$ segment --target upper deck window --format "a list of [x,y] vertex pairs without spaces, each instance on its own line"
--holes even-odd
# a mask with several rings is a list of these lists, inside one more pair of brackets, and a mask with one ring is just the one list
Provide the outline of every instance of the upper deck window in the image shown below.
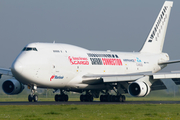
[[24,47],[22,51],[37,51],[37,49],[36,48],[28,47]]

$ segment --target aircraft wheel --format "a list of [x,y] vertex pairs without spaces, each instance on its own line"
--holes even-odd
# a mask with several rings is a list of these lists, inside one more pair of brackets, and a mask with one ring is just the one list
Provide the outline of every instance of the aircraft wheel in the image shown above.
[[63,101],[63,96],[62,95],[58,95],[58,101]]
[[67,103],[68,99],[68,95],[65,95],[64,97],[64,101],[66,101]]
[[119,102],[122,102],[122,95],[120,95],[119,100]]
[[28,101],[31,102],[32,102],[33,98],[34,97],[30,94],[28,97]]
[[91,94],[90,96],[90,102],[94,101],[93,100],[93,96]]
[[34,102],[37,102],[38,101],[38,97],[39,96],[35,95],[33,97]]
[[112,95],[111,97],[111,101],[114,102],[116,102],[116,96]]
[[103,102],[103,95],[100,96],[100,101]]
[[116,102],[120,102],[120,98],[122,97],[119,96],[115,96],[116,100]]
[[124,101],[126,100],[125,95],[122,95],[122,102],[126,102]]
[[91,102],[93,101],[93,96],[91,95],[86,95],[86,101]]
[[80,101],[83,102],[84,100],[84,96],[82,95],[80,95]]
[[103,102],[107,102],[108,100],[108,95],[101,95],[100,97],[100,101]]
[[80,95],[80,101],[83,102],[92,102],[93,100],[93,96],[91,95]]
[[58,102],[58,95],[56,93],[55,97],[55,101]]

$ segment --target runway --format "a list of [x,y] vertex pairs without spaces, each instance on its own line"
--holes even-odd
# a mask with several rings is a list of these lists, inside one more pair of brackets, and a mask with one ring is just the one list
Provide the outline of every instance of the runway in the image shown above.
[[99,102],[101,101],[87,102],[73,101],[63,102],[47,101],[31,102],[26,101],[28,102],[25,101],[21,102],[16,101],[18,102],[0,102],[0,105],[88,105],[103,104],[180,104],[180,101],[134,101],[118,102]]

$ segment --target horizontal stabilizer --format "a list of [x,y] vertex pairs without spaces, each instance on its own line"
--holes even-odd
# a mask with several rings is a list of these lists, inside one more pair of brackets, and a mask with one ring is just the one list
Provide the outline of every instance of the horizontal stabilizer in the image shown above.
[[160,62],[157,64],[162,65],[169,64],[176,63],[180,62],[180,60],[169,60],[171,61]]

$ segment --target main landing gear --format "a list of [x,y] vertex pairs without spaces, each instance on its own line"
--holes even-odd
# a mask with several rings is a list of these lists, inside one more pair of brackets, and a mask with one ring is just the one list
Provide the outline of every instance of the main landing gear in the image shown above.
[[124,102],[126,99],[124,95],[101,95],[100,97],[100,101],[103,102]]
[[91,93],[89,92],[87,90],[85,95],[80,95],[80,101],[83,102],[92,102],[93,100],[93,95],[89,94]]
[[64,94],[63,90],[60,90],[60,94],[56,94],[55,96],[55,100],[56,102],[60,101],[64,101],[67,102],[68,100],[68,95]]
[[125,102],[126,98],[125,95],[120,95],[122,94],[118,92],[118,90],[117,92],[113,86],[112,89],[116,94],[117,95],[110,95],[107,89],[105,93],[104,91],[101,92],[105,94],[106,95],[101,95],[100,97],[100,101],[103,102]]
[[32,86],[31,89],[31,94],[29,94],[28,99],[29,102],[33,102],[31,101],[37,102],[38,100],[38,96],[34,94],[37,88],[36,86]]

